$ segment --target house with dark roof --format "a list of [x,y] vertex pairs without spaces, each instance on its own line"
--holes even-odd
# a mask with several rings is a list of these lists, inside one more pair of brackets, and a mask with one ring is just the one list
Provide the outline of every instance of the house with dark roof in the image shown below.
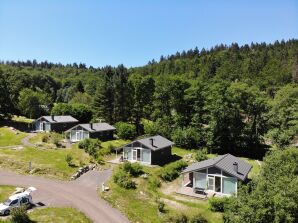
[[123,147],[123,159],[132,162],[139,162],[143,164],[154,165],[159,165],[164,164],[170,161],[172,157],[172,152],[171,154],[172,147],[174,143],[167,139],[159,135],[154,136],[141,139],[138,139],[128,144]]
[[112,126],[107,123],[88,123],[86,124],[79,124],[67,130],[66,133],[69,133],[69,138],[71,142],[77,142],[84,139],[89,138],[96,138],[101,140],[104,141],[113,139],[113,135],[115,130],[117,130]]
[[224,154],[226,155],[221,155],[214,158],[195,163],[187,167],[182,173],[182,187],[180,191],[184,191],[189,195],[200,193],[210,194],[220,196],[233,195],[231,194],[237,195],[237,189],[239,181],[246,181],[247,178],[252,166],[248,163],[230,154]]
[[56,116],[53,115],[49,116],[43,116],[35,120],[32,124],[35,131],[49,131],[62,132],[72,127],[78,123],[79,121],[71,116],[68,115],[64,116]]

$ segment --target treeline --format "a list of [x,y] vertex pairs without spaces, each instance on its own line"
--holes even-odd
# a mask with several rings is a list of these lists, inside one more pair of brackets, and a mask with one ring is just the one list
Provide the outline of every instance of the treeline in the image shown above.
[[234,43],[230,46],[220,45],[208,50],[203,49],[199,51],[197,48],[166,57],[162,56],[159,62],[151,61],[146,66],[128,69],[122,65],[115,67],[108,66],[101,68],[87,67],[83,64],[79,65],[65,65],[49,63],[45,64],[32,61],[22,62],[1,62],[0,67],[0,88],[3,93],[0,97],[1,106],[0,114],[4,117],[14,114],[20,114],[33,118],[37,117],[43,114],[70,114],[85,122],[103,120],[113,124],[125,122],[133,126],[132,137],[144,134],[159,134],[174,140],[178,146],[193,149],[204,147],[226,151],[239,152],[252,152],[252,148],[258,149],[264,143],[271,143],[284,146],[294,143],[298,132],[298,89],[297,85],[298,77],[298,39],[267,44],[255,44],[240,46]]

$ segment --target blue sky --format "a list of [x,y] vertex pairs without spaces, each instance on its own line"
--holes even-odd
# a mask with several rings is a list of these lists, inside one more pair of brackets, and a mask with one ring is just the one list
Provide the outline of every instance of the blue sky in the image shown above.
[[96,1],[88,0],[64,0],[45,0],[39,1],[28,0],[24,1],[0,0],[0,60],[19,60],[36,59],[40,61],[47,60],[53,62],[69,63],[82,62],[95,67],[102,66],[109,64],[115,66],[122,63],[126,66],[142,66],[152,59],[159,59],[161,55],[166,55],[198,46],[200,48],[207,48],[221,43],[228,44],[235,42],[242,44],[254,42],[272,42],[283,39],[298,38],[298,0],[290,0],[271,1],[263,0],[204,0],[100,0]]

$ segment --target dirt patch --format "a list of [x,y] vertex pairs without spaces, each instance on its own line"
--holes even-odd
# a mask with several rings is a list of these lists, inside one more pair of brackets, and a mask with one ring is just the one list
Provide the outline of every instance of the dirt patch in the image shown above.
[[175,194],[177,190],[181,185],[180,186],[181,180],[180,178],[177,179],[172,182],[169,182],[163,183],[160,189],[161,192],[166,195],[170,195]]

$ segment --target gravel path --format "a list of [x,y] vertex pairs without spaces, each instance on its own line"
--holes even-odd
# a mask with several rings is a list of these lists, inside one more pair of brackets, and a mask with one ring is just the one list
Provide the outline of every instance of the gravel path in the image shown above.
[[24,137],[21,141],[24,146],[32,147],[36,147],[37,146],[29,142],[29,139],[35,136],[37,134],[33,133],[29,133],[28,136]]
[[11,185],[27,187],[32,186],[36,187],[38,190],[32,194],[35,203],[41,202],[47,206],[55,206],[59,207],[68,206],[76,208],[87,215],[93,222],[100,223],[129,223],[128,219],[122,215],[119,211],[113,208],[98,196],[96,189],[97,186],[99,186],[109,178],[111,174],[111,170],[100,171],[89,171],[76,180],[71,182],[48,179],[36,176],[21,175],[11,172],[3,170],[0,170],[0,184],[5,185]]

